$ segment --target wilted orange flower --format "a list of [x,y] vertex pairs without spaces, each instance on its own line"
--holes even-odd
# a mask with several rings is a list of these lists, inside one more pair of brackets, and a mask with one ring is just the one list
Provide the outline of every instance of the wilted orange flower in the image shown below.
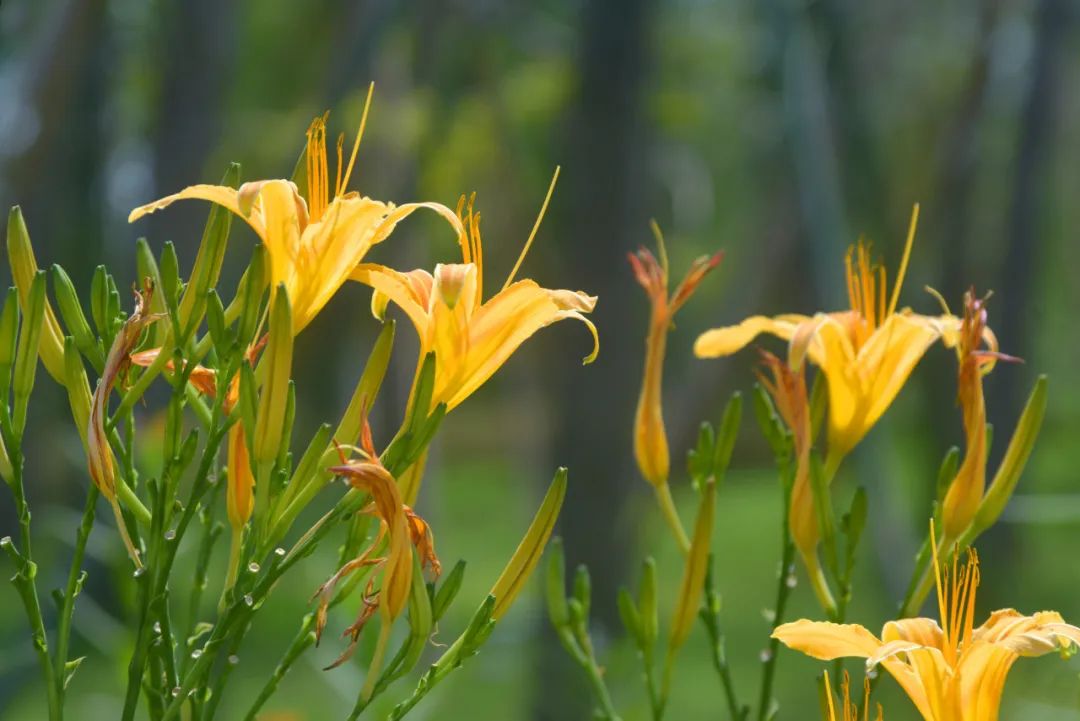
[[293,330],[296,335],[311,321],[343,284],[370,248],[388,238],[398,223],[417,209],[428,208],[442,215],[459,231],[458,219],[449,209],[439,203],[409,203],[397,206],[347,191],[366,121],[371,95],[371,90],[347,166],[343,165],[343,136],[337,140],[338,166],[334,185],[330,186],[326,142],[326,116],[314,119],[307,133],[306,166],[306,198],[291,180],[277,179],[245,183],[238,190],[227,186],[195,185],[132,211],[128,220],[132,222],[182,199],[202,199],[218,204],[244,219],[260,237],[269,254],[271,269],[271,289],[284,283],[291,305]]
[[142,567],[139,555],[127,531],[116,495],[116,482],[117,478],[114,455],[108,440],[106,425],[109,398],[118,379],[131,366],[130,354],[138,342],[145,327],[161,317],[148,312],[153,291],[152,286],[147,279],[142,292],[134,290],[135,308],[115,337],[105,361],[103,371],[93,395],[86,436],[89,470],[93,482],[112,506],[121,536],[130,556],[137,567]]
[[[368,493],[372,500],[363,512],[373,514],[379,520],[379,531],[374,541],[356,558],[348,562],[320,587],[315,595],[319,600],[316,616],[316,634],[319,639],[327,621],[327,611],[337,584],[345,577],[362,568],[374,567],[363,596],[362,608],[356,620],[343,634],[351,639],[347,649],[327,669],[339,666],[351,656],[367,621],[378,612],[383,622],[375,655],[369,668],[363,695],[369,697],[380,668],[391,625],[407,606],[413,579],[414,549],[422,568],[429,568],[436,578],[441,572],[441,565],[435,553],[433,537],[429,525],[404,503],[396,480],[380,462],[374,450],[369,427],[365,421],[360,452],[363,460],[347,462],[343,456],[341,464],[328,469],[335,474],[344,477],[352,487]],[[376,553],[385,548],[385,555],[376,557]]]
[[992,350],[981,349],[986,331],[987,314],[984,299],[976,298],[972,290],[965,294],[965,311],[957,349],[959,362],[958,385],[958,401],[963,413],[966,447],[964,459],[946,494],[942,509],[943,532],[947,543],[959,539],[971,523],[983,499],[986,486],[987,460],[987,442],[986,413],[982,382],[983,376],[990,371],[996,359],[1018,360]]
[[388,299],[398,305],[412,321],[419,335],[421,357],[433,351],[435,355],[435,381],[432,404],[446,403],[448,411],[457,406],[496,372],[522,343],[540,329],[558,321],[570,318],[582,321],[593,334],[594,349],[583,361],[590,363],[598,353],[599,343],[595,326],[583,315],[593,310],[597,299],[581,291],[544,289],[530,279],[512,281],[528,250],[539,224],[538,220],[513,270],[500,291],[487,300],[483,301],[483,258],[479,215],[473,213],[471,201],[465,215],[463,197],[457,211],[465,228],[459,240],[464,262],[458,264],[437,264],[433,274],[419,269],[404,273],[381,265],[360,263],[350,277],[373,288],[372,309],[381,318]]
[[777,627],[773,636],[792,648],[824,661],[850,656],[866,658],[868,669],[880,664],[895,678],[927,721],[997,721],[1007,673],[1017,658],[1067,650],[1080,641],[1080,628],[1066,623],[1058,612],[1044,611],[1027,617],[1010,608],[994,612],[982,626],[974,628],[975,601],[979,578],[978,559],[972,551],[966,564],[959,564],[955,557],[950,570],[939,564],[934,542],[934,565],[941,625],[929,618],[910,618],[886,623],[880,640],[862,626],[814,622],[805,619]]

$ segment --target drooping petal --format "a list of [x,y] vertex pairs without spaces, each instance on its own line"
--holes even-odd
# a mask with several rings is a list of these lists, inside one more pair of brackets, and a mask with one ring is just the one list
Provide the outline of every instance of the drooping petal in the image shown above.
[[797,650],[817,659],[828,661],[844,657],[858,657],[869,658],[874,656],[882,646],[882,642],[863,626],[855,624],[839,624],[828,622],[818,622],[802,619],[798,621],[784,624],[776,628],[772,635],[790,648]]
[[785,340],[790,340],[794,335],[798,325],[808,320],[807,316],[789,314],[772,318],[765,316],[752,316],[736,325],[712,329],[701,334],[694,343],[694,354],[700,358],[710,358],[731,355],[742,349],[762,333],[768,333]]
[[134,222],[144,216],[166,207],[178,200],[187,199],[197,199],[206,200],[221,206],[244,219],[261,238],[265,239],[265,229],[257,206],[252,208],[246,213],[241,210],[239,197],[237,189],[226,186],[221,186],[205,184],[198,184],[186,188],[178,192],[132,210],[128,219],[129,223]]

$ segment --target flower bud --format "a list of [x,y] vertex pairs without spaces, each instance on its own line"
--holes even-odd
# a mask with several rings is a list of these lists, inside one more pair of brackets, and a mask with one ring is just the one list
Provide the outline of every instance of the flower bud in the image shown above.
[[510,607],[534,569],[553,530],[565,496],[567,481],[567,470],[561,467],[557,472],[538,511],[518,547],[489,593],[495,598],[495,606],[490,617],[497,621]]
[[[19,206],[13,206],[9,213],[7,232],[8,258],[14,282],[24,307],[28,302],[32,283],[38,268],[26,225]],[[46,299],[42,334],[39,349],[42,361],[50,375],[59,383],[64,384],[63,340],[59,324]]]

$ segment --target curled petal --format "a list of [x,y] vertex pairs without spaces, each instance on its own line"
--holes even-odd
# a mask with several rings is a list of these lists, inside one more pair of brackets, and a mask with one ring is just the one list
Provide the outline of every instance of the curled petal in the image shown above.
[[713,329],[705,332],[698,337],[694,345],[694,354],[700,358],[710,358],[731,355],[742,349],[762,333],[768,333],[784,340],[791,340],[795,333],[797,325],[809,319],[805,316],[793,315],[785,315],[772,318],[764,316],[753,316],[736,325]]

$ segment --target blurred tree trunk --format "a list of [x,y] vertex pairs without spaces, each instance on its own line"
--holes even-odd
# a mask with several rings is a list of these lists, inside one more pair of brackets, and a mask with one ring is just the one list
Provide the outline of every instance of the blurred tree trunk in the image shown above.
[[[992,316],[1000,319],[995,326],[1003,352],[1029,358],[1034,348],[1034,339],[1028,325],[1039,313],[1044,297],[1034,282],[1041,262],[1046,262],[1046,244],[1041,232],[1047,227],[1047,215],[1052,206],[1047,202],[1053,159],[1051,153],[1061,109],[1064,49],[1072,23],[1078,17],[1075,5],[1069,0],[1040,0],[1036,10],[1030,81],[1021,112],[1012,198],[1008,220],[1006,241],[999,277],[994,287],[1001,295],[991,308]],[[1016,424],[1037,368],[1003,367],[988,378],[988,420],[997,429],[990,467],[996,467]],[[999,553],[1018,557],[1020,547],[1010,541],[1015,528],[999,524],[986,541],[994,544]]]
[[[152,142],[155,197],[174,192],[193,183],[217,182],[226,168],[207,168],[206,163],[216,145],[222,129],[226,94],[231,78],[236,40],[236,4],[234,0],[169,0],[161,4],[159,31],[162,37],[161,76]],[[151,214],[143,231],[157,243],[174,240],[184,268],[193,260],[205,221],[205,210],[201,213]]]
[[[648,219],[646,149],[643,126],[642,97],[649,56],[648,31],[651,0],[591,0],[583,9],[579,63],[581,79],[566,138],[561,211],[555,214],[564,239],[563,252],[573,259],[559,287],[584,288],[600,297],[593,319],[602,334],[602,349],[596,364],[564,375],[547,386],[559,389],[555,402],[554,457],[570,469],[570,483],[561,521],[570,569],[583,562],[592,573],[594,634],[616,633],[619,625],[614,596],[634,553],[628,529],[618,527],[629,489],[642,482],[634,471],[630,441],[638,383],[636,358],[641,357],[644,326],[627,327],[627,308],[645,307],[623,260],[634,239],[645,237]],[[533,718],[551,721],[589,717],[580,674],[549,631],[544,633]]]
[[77,284],[88,282],[92,267],[101,261],[104,184],[100,171],[104,164],[103,132],[108,34],[104,0],[71,0],[46,15],[41,36],[36,40],[26,67],[25,96],[39,125],[37,136],[26,152],[11,165],[12,202],[21,204],[41,262],[46,267],[55,261],[65,266]]
[[[1040,236],[1048,206],[1046,202],[1051,149],[1060,112],[1063,50],[1070,23],[1076,17],[1076,7],[1068,0],[1040,0],[1036,12],[1031,75],[1020,123],[1012,199],[1007,229],[1006,245],[999,279],[995,285],[1002,297],[993,312],[1001,319],[996,327],[1003,351],[1024,356],[1032,349],[1032,339],[1025,324],[1038,310],[1034,274],[1039,262]],[[1031,375],[1013,371],[995,379],[997,401],[989,406],[990,420],[1006,438],[1015,424],[1027,390],[1022,381]]]

